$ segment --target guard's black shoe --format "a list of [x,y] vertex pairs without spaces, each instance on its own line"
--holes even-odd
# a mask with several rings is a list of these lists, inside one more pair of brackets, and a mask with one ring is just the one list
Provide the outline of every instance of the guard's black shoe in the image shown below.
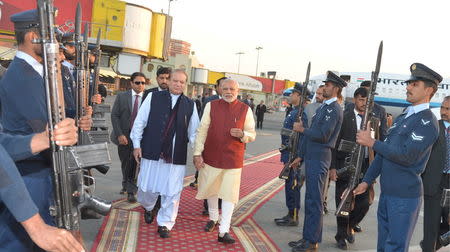
[[342,250],[347,250],[348,248],[346,241],[344,239],[341,239],[337,240],[337,247]]
[[295,220],[291,218],[288,219],[283,221],[280,221],[276,222],[276,225],[281,226],[297,226],[299,225],[299,221],[297,220]]
[[317,251],[318,249],[318,243],[310,243],[309,241],[305,240],[304,241],[304,242],[295,247],[292,248],[292,251],[295,252],[300,252],[313,251]]
[[206,233],[207,232],[212,232],[218,224],[218,222],[217,221],[209,220],[206,225],[204,229]]
[[128,193],[127,200],[129,203],[135,203],[137,201],[136,198],[133,193]]
[[297,241],[292,241],[287,244],[291,247],[295,247],[298,246],[306,241],[303,239],[301,239]]
[[360,226],[359,225],[355,225],[353,228],[354,233],[355,232],[359,232],[357,233],[362,232],[362,230]]
[[352,233],[348,235],[346,239],[349,243],[353,244],[355,241],[355,237],[353,233],[352,231]]
[[170,230],[165,226],[158,226],[158,232],[161,238],[170,238]]
[[287,215],[280,218],[276,218],[275,217],[274,222],[278,223],[276,222],[284,221],[288,220],[290,216],[289,212]]
[[[152,211],[147,211],[144,207],[144,219],[147,224],[151,224],[153,222],[154,218],[153,213],[152,215]],[[158,231],[159,233],[159,228]]]
[[231,244],[235,243],[235,241],[228,232],[226,233],[225,233],[223,237],[218,236],[218,242],[221,242],[227,244]]

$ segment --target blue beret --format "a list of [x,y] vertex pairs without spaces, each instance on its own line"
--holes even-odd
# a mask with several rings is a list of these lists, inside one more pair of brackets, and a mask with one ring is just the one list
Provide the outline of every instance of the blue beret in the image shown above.
[[329,82],[331,82],[341,87],[345,87],[347,86],[347,82],[345,81],[333,72],[332,71],[328,71],[327,73],[327,77],[325,81],[323,81],[324,83]]
[[10,17],[10,21],[14,23],[14,26],[15,30],[27,30],[27,29],[39,27],[39,16],[37,8],[32,10],[29,10],[18,13],[15,14]]
[[416,80],[428,81],[432,82],[432,83],[437,85],[443,80],[442,76],[437,73],[423,64],[419,63],[413,63],[410,67],[411,74],[410,78],[405,82],[418,81]]

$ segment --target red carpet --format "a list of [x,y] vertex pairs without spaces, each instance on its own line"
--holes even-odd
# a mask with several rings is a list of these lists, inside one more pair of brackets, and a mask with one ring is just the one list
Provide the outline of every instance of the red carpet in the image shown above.
[[[217,242],[217,231],[209,233],[204,232],[203,229],[209,217],[202,216],[203,202],[195,199],[196,190],[186,186],[182,193],[179,211],[175,226],[171,232],[171,238],[167,239],[160,238],[156,231],[157,229],[156,222],[149,225],[144,222],[142,208],[137,204],[128,204],[125,199],[117,201],[114,205],[115,209],[106,217],[93,245],[92,251],[280,251],[274,243],[252,218],[253,214],[268,200],[276,194],[282,187],[284,183],[276,177],[281,169],[278,152],[274,151],[246,160],[242,175],[240,193],[240,200],[233,215],[231,235],[236,239],[236,243],[231,245],[224,245]],[[186,184],[193,180],[192,176],[185,180]]]

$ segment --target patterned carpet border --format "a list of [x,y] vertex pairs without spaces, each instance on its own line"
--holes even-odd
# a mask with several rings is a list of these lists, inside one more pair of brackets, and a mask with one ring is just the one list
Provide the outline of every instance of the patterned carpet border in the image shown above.
[[137,245],[137,238],[139,227],[140,213],[138,212],[119,209],[112,209],[109,215],[105,219],[101,228],[96,238],[96,242],[93,247],[91,251],[100,251],[117,252],[121,251],[126,252],[132,252]]
[[267,183],[263,186],[239,200],[238,204],[235,209],[233,215],[232,226],[238,226],[244,221],[251,217],[256,213],[258,209],[270,199],[282,189],[284,185],[284,181],[278,178],[274,178],[274,179]]
[[246,251],[271,252],[277,251],[281,251],[274,242],[252,218],[248,218],[243,224],[237,227],[232,227],[233,231],[239,240]]
[[[260,207],[281,190],[284,184],[277,176],[278,169],[273,169],[277,162],[275,158],[280,153],[276,150],[246,159],[244,164],[253,170],[245,175],[247,179],[247,185],[241,185],[241,198],[235,209],[233,216],[231,233],[235,235],[239,242],[231,246],[217,245],[217,234],[202,232],[203,226],[208,218],[200,215],[201,201],[192,201],[195,190],[188,187],[183,191],[182,199],[191,201],[190,206],[183,204],[187,207],[183,212],[180,208],[177,224],[173,231],[173,236],[178,238],[172,242],[172,238],[168,240],[157,237],[155,223],[148,225],[143,220],[142,209],[138,203],[131,204],[125,199],[121,199],[113,203],[113,210],[105,219],[98,233],[91,251],[112,252],[124,251],[128,252],[141,251],[281,251],[272,240],[258,224],[254,221],[252,217]],[[187,176],[184,180],[184,187],[188,186],[195,176]],[[255,177],[254,172],[260,172],[261,167],[266,174],[262,177]],[[273,178],[266,182],[262,179],[268,174]]]

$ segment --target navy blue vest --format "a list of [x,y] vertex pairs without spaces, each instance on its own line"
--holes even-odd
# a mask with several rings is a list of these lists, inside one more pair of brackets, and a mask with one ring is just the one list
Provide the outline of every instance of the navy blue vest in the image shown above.
[[[158,91],[152,93],[151,108],[149,115],[148,121],[143,133],[143,137],[141,141],[142,157],[147,159],[156,161],[160,159],[162,144],[162,136],[166,126],[171,110],[171,104],[172,106],[170,91]],[[180,99],[180,103],[178,109],[176,121],[175,140],[175,144],[173,154],[173,164],[180,165],[185,165],[187,157],[187,145],[189,141],[187,131],[193,111],[193,101],[182,94],[178,99]]]

